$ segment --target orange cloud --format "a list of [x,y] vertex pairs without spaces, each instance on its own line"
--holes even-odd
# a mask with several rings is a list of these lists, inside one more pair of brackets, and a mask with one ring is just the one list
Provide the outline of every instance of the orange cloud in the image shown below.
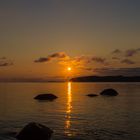
[[0,67],[4,67],[13,65],[13,61],[12,63],[9,59],[8,61],[6,57],[1,57],[0,60]]
[[54,53],[50,55],[49,55],[46,57],[41,57],[35,60],[34,62],[38,63],[42,63],[46,62],[51,61],[51,60],[56,58],[61,59],[68,57],[64,52],[56,52],[58,53]]

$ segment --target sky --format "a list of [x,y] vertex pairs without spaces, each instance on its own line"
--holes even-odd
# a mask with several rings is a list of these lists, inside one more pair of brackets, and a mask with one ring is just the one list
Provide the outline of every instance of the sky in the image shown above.
[[1,0],[0,3],[0,72],[0,78],[41,78],[46,79],[67,77],[69,75],[66,67],[72,67],[71,77],[87,75],[140,75],[140,8],[140,0]]

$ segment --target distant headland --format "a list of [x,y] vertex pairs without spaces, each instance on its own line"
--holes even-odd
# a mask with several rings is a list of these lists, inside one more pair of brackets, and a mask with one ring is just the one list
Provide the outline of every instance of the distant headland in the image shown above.
[[71,79],[70,81],[75,82],[140,82],[140,76],[84,76],[82,77],[76,77]]

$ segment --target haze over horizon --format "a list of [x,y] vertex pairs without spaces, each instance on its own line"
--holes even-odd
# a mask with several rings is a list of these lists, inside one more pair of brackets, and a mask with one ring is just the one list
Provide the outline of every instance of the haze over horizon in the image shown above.
[[0,27],[0,79],[27,78],[54,79],[62,79],[68,76],[67,67],[72,67],[71,75],[72,77],[90,75],[117,75],[140,76],[140,26],[140,1],[136,0],[79,0],[23,0],[0,0],[0,16],[1,20]]

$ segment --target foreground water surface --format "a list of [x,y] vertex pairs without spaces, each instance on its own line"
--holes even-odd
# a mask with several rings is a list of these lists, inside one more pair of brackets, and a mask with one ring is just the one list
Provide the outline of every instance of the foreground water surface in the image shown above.
[[[19,131],[29,122],[35,121],[44,124],[54,130],[54,134],[51,140],[117,140],[139,140],[140,138],[140,83],[72,83],[67,83],[0,83],[0,140],[14,140],[13,135],[14,133]],[[100,96],[91,98],[84,95],[91,93],[99,94],[104,88],[112,88],[116,89],[119,93],[119,95],[115,97],[104,97]],[[50,102],[39,102],[33,99],[37,95],[41,93],[52,93],[59,97],[59,98],[54,101]]]

